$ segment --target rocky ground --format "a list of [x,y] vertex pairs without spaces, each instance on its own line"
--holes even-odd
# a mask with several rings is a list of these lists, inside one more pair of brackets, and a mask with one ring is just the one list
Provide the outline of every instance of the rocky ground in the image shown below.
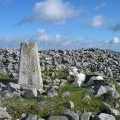
[[[29,89],[25,86],[19,86],[16,82],[18,76],[18,72],[19,50],[15,49],[0,49],[0,119],[17,120],[17,119],[24,120],[120,120],[120,89],[120,53],[115,52],[107,50],[98,49],[76,50],[57,50],[39,51],[40,57],[40,62],[42,73],[44,86],[44,90]],[[86,77],[86,79],[83,84],[83,85],[79,87],[75,87],[73,84],[74,80],[74,76],[70,76],[69,69],[74,66],[80,70],[82,69]],[[105,79],[101,80],[96,78],[99,75]]]
[[[41,62],[40,63],[42,70],[43,71],[47,70],[51,70],[52,72],[52,76],[53,76],[57,73],[55,72],[61,68],[67,68],[71,66],[75,66],[78,68],[82,68],[86,73],[91,72],[98,72],[105,76],[115,78],[120,78],[120,53],[111,51],[109,50],[97,49],[93,49],[94,48],[90,49],[72,50],[45,50],[39,51],[40,59]],[[0,68],[1,72],[7,73],[15,78],[18,76],[18,68],[19,54],[19,50],[17,49],[0,49]]]

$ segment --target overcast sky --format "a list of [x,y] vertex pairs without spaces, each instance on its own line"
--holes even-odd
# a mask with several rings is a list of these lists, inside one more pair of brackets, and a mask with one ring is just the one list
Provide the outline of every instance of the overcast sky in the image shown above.
[[120,0],[0,0],[0,47],[19,47],[20,41],[34,41],[38,43],[39,48],[46,49],[50,49],[48,48],[55,49],[53,48],[60,49],[74,49],[89,48],[93,47],[98,48],[105,48],[120,51],[120,13],[119,15],[120,9]]

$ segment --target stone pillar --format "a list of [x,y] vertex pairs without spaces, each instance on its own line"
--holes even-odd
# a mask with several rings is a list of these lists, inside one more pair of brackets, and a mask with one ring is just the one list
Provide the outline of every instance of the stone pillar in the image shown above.
[[21,43],[20,52],[19,68],[19,75],[18,84],[24,85],[30,87],[28,88],[33,88],[42,89],[43,87],[43,83],[41,74],[41,70],[40,65],[38,53],[37,46],[35,43],[31,42],[26,42],[28,43]]

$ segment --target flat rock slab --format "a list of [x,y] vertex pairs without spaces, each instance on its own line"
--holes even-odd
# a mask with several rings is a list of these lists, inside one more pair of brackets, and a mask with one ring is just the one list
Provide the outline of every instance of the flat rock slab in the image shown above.
[[43,88],[43,83],[41,75],[40,63],[38,53],[37,46],[36,44],[32,42],[27,42],[29,43],[21,43],[20,54],[19,69],[19,78],[18,82],[19,84],[29,86],[30,88],[34,88],[41,89]]

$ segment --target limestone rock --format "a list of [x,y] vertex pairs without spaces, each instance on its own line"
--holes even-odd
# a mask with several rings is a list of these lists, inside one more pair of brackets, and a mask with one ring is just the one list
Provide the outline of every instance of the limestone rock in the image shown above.
[[70,119],[68,120],[79,120],[79,115],[76,113],[68,109],[68,110],[63,111],[62,115],[67,117],[68,118]]
[[32,89],[25,90],[23,94],[24,97],[27,98],[32,98],[37,97],[37,89],[36,88],[32,88]]
[[81,87],[82,86],[84,81],[85,81],[85,74],[81,73],[76,73],[74,74],[75,80],[76,81],[72,84],[76,87]]
[[8,85],[8,89],[9,87],[10,91],[14,92],[12,91],[19,91],[20,89],[20,85],[19,84],[11,83],[11,81]]
[[102,86],[97,87],[99,86],[96,87],[97,90],[95,92],[97,97],[99,97],[104,94],[108,92],[107,91],[106,87],[105,87],[101,85]]
[[90,116],[91,118],[92,113],[84,112],[86,113],[82,113],[81,117],[80,115],[80,120],[90,120]]
[[103,113],[102,113],[97,117],[92,120],[115,120],[115,117],[112,115],[107,114]]
[[56,86],[51,86],[53,87],[49,87],[47,90],[47,95],[51,97],[57,96],[58,94],[57,95],[57,90],[60,89]]
[[74,103],[71,101],[70,100],[67,104],[68,108],[73,109],[74,107]]
[[37,115],[33,115],[32,114],[28,115],[29,116],[25,119],[28,120],[37,120]]
[[51,116],[46,120],[69,120],[67,117],[63,116]]
[[11,119],[10,115],[6,112],[6,110],[0,107],[0,119],[3,120],[7,119]]
[[19,84],[23,84],[28,85],[31,89],[31,87],[33,88],[42,89],[43,87],[43,83],[42,79],[40,66],[39,61],[39,59],[37,47],[35,43],[29,42],[31,43],[21,43],[20,55],[19,70],[19,78],[18,82]]

